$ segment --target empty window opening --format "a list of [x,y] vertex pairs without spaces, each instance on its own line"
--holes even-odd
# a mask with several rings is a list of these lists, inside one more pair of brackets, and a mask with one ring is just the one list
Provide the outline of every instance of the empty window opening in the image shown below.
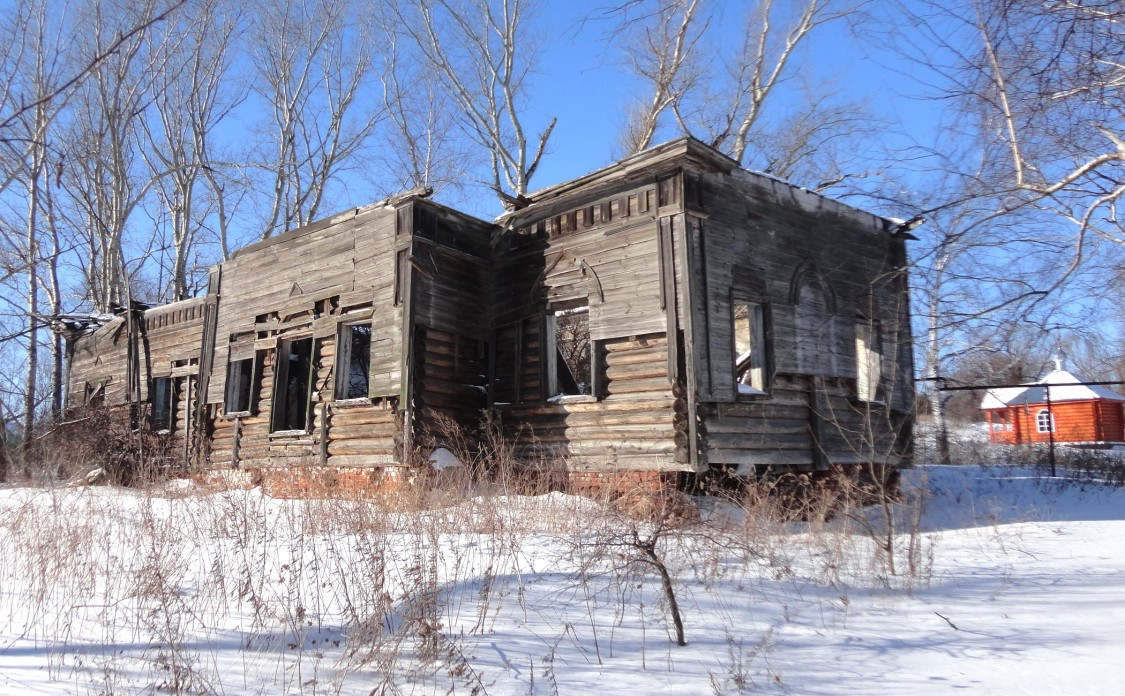
[[171,430],[171,426],[173,410],[173,384],[171,378],[161,377],[152,380],[150,396],[151,411],[150,416],[150,423],[153,430],[167,432]]
[[298,339],[282,339],[278,346],[273,400],[272,431],[290,431],[307,430],[312,382],[312,359],[313,339],[310,337]]
[[1045,408],[1037,412],[1036,419],[1037,431],[1040,433],[1049,433],[1054,431],[1054,421],[1053,414]]
[[91,383],[87,382],[84,395],[86,404],[91,407],[99,407],[104,405],[105,389],[105,380],[95,383]]
[[736,389],[739,394],[759,395],[768,393],[768,345],[766,339],[766,328],[765,307],[760,303],[736,302],[733,307]]
[[856,347],[857,395],[859,399],[870,402],[878,402],[883,400],[883,356],[881,334],[878,325],[867,322],[862,322],[856,325],[855,338]]
[[336,400],[363,399],[369,396],[369,375],[372,325],[368,324],[356,324],[341,326],[338,345],[336,372]]
[[548,316],[546,345],[555,347],[548,354],[549,397],[571,395],[593,395],[593,347],[590,339],[589,320],[589,306],[576,308],[558,311]]
[[228,365],[225,393],[224,405],[226,414],[239,413],[249,413],[251,408],[256,361],[253,357],[243,359],[231,360]]

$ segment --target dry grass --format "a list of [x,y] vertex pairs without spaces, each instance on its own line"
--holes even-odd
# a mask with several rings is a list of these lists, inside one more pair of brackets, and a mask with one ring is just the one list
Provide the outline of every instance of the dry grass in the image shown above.
[[[544,491],[557,484],[521,472],[501,437],[454,453],[468,465],[418,480],[389,498],[353,500],[331,497],[278,501],[251,489],[217,491],[187,484],[75,489],[43,487],[15,490],[0,511],[0,635],[45,647],[54,677],[97,692],[230,693],[261,688],[240,680],[262,673],[270,691],[290,693],[489,693],[498,677],[482,668],[478,651],[514,626],[540,626],[542,631],[519,639],[539,641],[542,658],[508,669],[524,675],[528,693],[558,693],[559,652],[576,650],[599,663],[636,644],[644,666],[653,654],[694,640],[700,593],[713,593],[720,610],[732,588],[772,582],[818,584],[841,596],[856,586],[911,588],[930,572],[917,533],[918,506],[895,503],[889,537],[884,514],[858,506],[858,484],[843,482],[833,495],[802,495],[798,512],[776,478],[752,482],[736,493],[693,500],[690,508],[678,496],[656,497],[640,516],[617,495],[597,499]],[[714,693],[740,693],[780,676],[763,671],[769,630],[750,636],[732,623],[725,666],[712,674]]]

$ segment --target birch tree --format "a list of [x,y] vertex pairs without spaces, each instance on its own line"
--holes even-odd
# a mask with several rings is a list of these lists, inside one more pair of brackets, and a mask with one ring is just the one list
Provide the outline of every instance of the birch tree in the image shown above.
[[998,140],[1007,151],[1012,199],[1005,203],[1009,209],[1026,205],[1049,207],[1076,226],[1080,234],[1090,231],[1125,244],[1125,225],[1117,211],[1125,191],[1125,6],[1112,1],[1019,3],[997,0],[977,0],[969,17],[978,36],[978,46],[961,69],[964,99],[971,101],[985,119],[981,134]]
[[440,82],[429,69],[408,36],[403,35],[396,11],[379,17],[379,30],[384,39],[384,68],[380,77],[387,120],[385,132],[386,158],[391,166],[392,185],[399,190],[426,188],[438,193],[445,189],[458,188],[469,167],[467,163],[472,157],[456,138],[457,130],[455,107],[447,100]]
[[377,40],[365,32],[371,22],[357,13],[364,5],[346,0],[274,0],[259,5],[251,23],[251,57],[255,70],[252,78],[253,90],[269,108],[271,121],[268,132],[271,150],[257,165],[268,175],[271,198],[261,235],[264,239],[279,231],[303,225],[316,219],[328,189],[342,171],[355,163],[383,115],[377,103],[365,100],[373,73],[373,47]]
[[1120,266],[1125,233],[1117,209],[1125,188],[1125,8],[1115,1],[1019,3],[1002,0],[975,0],[955,5],[934,2],[902,4],[903,26],[912,28],[909,44],[900,48],[903,58],[916,61],[935,102],[951,106],[935,145],[911,156],[926,162],[932,195],[920,208],[932,221],[916,255],[915,278],[926,320],[925,375],[950,375],[964,362],[999,352],[1013,354],[1008,336],[1019,335],[1025,345],[1041,340],[1040,352],[1048,353],[1062,338],[1098,324],[1098,302],[1113,304],[1106,266]]
[[[621,19],[615,31],[629,37],[622,43],[630,71],[641,79],[644,89],[630,107],[623,139],[630,153],[648,147],[662,128],[699,138],[745,165],[821,190],[837,186],[849,178],[870,176],[870,164],[860,163],[855,146],[883,125],[864,106],[800,78],[801,54],[822,27],[855,17],[863,3],[840,0],[804,0],[798,3],[776,3],[772,0],[760,0],[745,7],[706,0],[633,0],[608,11]],[[714,22],[718,13],[736,8],[744,12],[740,43],[731,44],[722,22]]]
[[[703,0],[660,0],[652,6],[641,3],[629,3],[611,11],[622,18],[615,31],[627,36],[626,58],[632,72],[646,81],[647,93],[637,98],[628,109],[622,140],[627,153],[639,152],[651,145],[663,114],[676,108],[700,82],[703,63],[699,44],[707,29],[711,19],[700,10]],[[642,14],[640,18],[632,16],[638,12]]]
[[520,204],[519,198],[526,194],[544,153],[557,119],[552,119],[537,136],[529,136],[524,104],[527,88],[526,79],[535,62],[534,42],[528,32],[533,0],[400,0],[399,13],[402,25],[458,107],[460,123],[472,139],[488,156],[490,174],[487,184],[507,207]]
[[[744,42],[731,64],[730,86],[720,91],[726,107],[715,110],[704,107],[700,112],[707,138],[714,146],[722,149],[739,162],[744,161],[755,129],[761,123],[770,98],[791,69],[798,50],[818,28],[851,16],[855,11],[854,5],[834,0],[807,0],[796,6],[797,12],[790,18],[780,20],[773,0],[760,0],[747,17]],[[683,112],[678,112],[677,116],[687,129]]]
[[218,182],[225,165],[213,159],[215,131],[241,99],[241,95],[229,86],[234,53],[233,46],[240,15],[216,0],[205,0],[181,13],[162,32],[149,34],[157,63],[167,67],[154,75],[151,85],[153,105],[151,122],[143,121],[149,146],[142,151],[148,162],[170,228],[172,252],[165,298],[172,301],[188,298],[192,290],[190,262],[207,230],[207,217],[215,217],[215,236],[226,258],[226,188]]
[[30,103],[30,108],[20,108],[8,125],[6,142],[9,158],[11,182],[18,186],[23,209],[22,218],[17,221],[10,218],[0,228],[7,248],[17,250],[18,266],[24,271],[21,286],[24,302],[18,309],[18,324],[26,344],[22,415],[22,425],[26,444],[35,431],[36,421],[43,395],[40,391],[40,350],[43,343],[51,347],[51,383],[46,391],[50,399],[52,413],[57,415],[61,409],[62,349],[60,336],[49,334],[50,317],[60,313],[62,300],[59,267],[60,246],[53,211],[51,185],[62,159],[52,137],[64,100],[47,98],[57,94],[69,68],[66,48],[72,39],[60,25],[49,2],[37,1],[21,4],[13,24],[20,31],[12,37],[20,47],[10,66],[10,87]]

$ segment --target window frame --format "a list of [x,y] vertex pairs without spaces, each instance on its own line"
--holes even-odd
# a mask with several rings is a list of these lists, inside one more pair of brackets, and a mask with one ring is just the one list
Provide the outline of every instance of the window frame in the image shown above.
[[[370,401],[371,375],[371,351],[374,329],[373,324],[370,320],[340,323],[336,335],[336,341],[333,390],[333,401],[337,403],[361,403]],[[354,348],[351,330],[360,327],[365,327],[369,330],[367,346],[367,359],[365,371],[366,385],[361,396],[343,396],[347,391],[346,386],[350,384],[352,371],[352,352]]]
[[1038,433],[1045,434],[1057,432],[1057,426],[1052,410],[1045,408],[1037,409],[1036,416],[1036,428]]
[[[771,391],[773,384],[773,343],[770,329],[771,321],[771,310],[768,302],[736,295],[731,302],[731,338],[733,381],[733,388],[737,399],[758,399],[771,396]],[[747,343],[749,364],[741,371],[739,366],[741,353],[739,349],[739,324],[738,309],[741,305],[747,308],[746,327],[750,334]],[[750,383],[745,382],[741,372],[749,375]],[[756,379],[753,371],[760,371]]]
[[844,327],[843,318],[838,314],[835,294],[829,282],[815,271],[808,271],[801,274],[793,281],[790,295],[792,304],[795,333],[795,362],[798,373],[816,376],[839,377],[847,370],[841,363],[844,356],[838,354],[839,342],[842,338],[840,334]]
[[[171,434],[174,430],[175,416],[175,380],[170,376],[152,377],[149,386],[149,396],[148,400],[150,405],[149,420],[149,426],[154,432]],[[165,385],[164,392],[164,409],[160,409],[161,404],[157,401],[162,391],[157,385]],[[157,417],[163,411],[163,418]]]
[[[315,356],[315,341],[311,335],[279,337],[275,346],[274,379],[271,396],[270,435],[299,434],[307,434],[310,430],[312,419],[312,392],[316,375]],[[304,424],[302,428],[278,427],[287,424],[292,419],[287,404],[284,410],[280,407],[282,403],[281,394],[285,394],[288,402],[289,390],[288,386],[289,376],[289,357],[293,352],[291,346],[296,343],[308,341],[308,373],[305,380],[304,391]],[[278,388],[283,384],[287,385],[284,391]],[[279,423],[282,419],[286,423]]]
[[[597,401],[604,397],[601,393],[602,380],[600,374],[600,342],[590,338],[590,304],[584,300],[578,303],[567,303],[573,306],[550,308],[544,313],[542,338],[541,342],[545,379],[543,383],[546,387],[544,400],[554,403],[576,403]],[[589,379],[587,390],[576,393],[561,393],[558,381],[559,362],[567,363],[560,353],[557,329],[559,316],[571,316],[576,314],[585,314],[586,321]],[[578,378],[571,371],[576,385]]]
[[[226,378],[224,386],[224,416],[231,417],[252,415],[256,410],[257,401],[254,397],[261,369],[261,356],[259,351],[255,351],[251,356],[242,358],[228,359]],[[250,362],[250,371],[247,388],[245,409],[233,409],[231,404],[232,378],[233,369],[236,363],[240,364]]]

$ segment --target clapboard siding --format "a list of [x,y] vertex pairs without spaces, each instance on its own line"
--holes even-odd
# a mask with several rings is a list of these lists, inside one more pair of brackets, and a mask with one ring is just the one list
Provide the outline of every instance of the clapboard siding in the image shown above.
[[252,332],[262,339],[283,334],[294,322],[312,332],[312,319],[332,317],[334,308],[323,306],[326,301],[334,302],[336,311],[342,312],[350,307],[368,306],[374,309],[371,366],[372,381],[388,393],[400,393],[403,309],[395,304],[396,258],[399,245],[396,241],[395,208],[374,206],[287,234],[282,243],[272,240],[240,251],[223,265],[213,374],[209,384],[208,403],[221,403],[224,395],[228,346],[233,338]]
[[[910,340],[902,242],[892,239],[881,219],[764,177],[733,169],[729,172],[697,172],[700,215],[689,209],[676,226],[677,239],[688,248],[694,279],[691,323],[701,417],[700,435],[709,465],[748,473],[763,467],[821,468],[831,464],[898,457],[904,449],[903,414],[912,408]],[[739,395],[735,381],[732,306],[735,301],[763,303],[769,310],[772,385],[768,396]],[[860,323],[876,324],[882,332],[888,407],[859,400],[856,390],[856,326]],[[805,301],[821,313],[812,320],[801,318]],[[815,336],[800,337],[812,325],[819,327]],[[800,342],[817,347],[814,355],[803,349]]]

